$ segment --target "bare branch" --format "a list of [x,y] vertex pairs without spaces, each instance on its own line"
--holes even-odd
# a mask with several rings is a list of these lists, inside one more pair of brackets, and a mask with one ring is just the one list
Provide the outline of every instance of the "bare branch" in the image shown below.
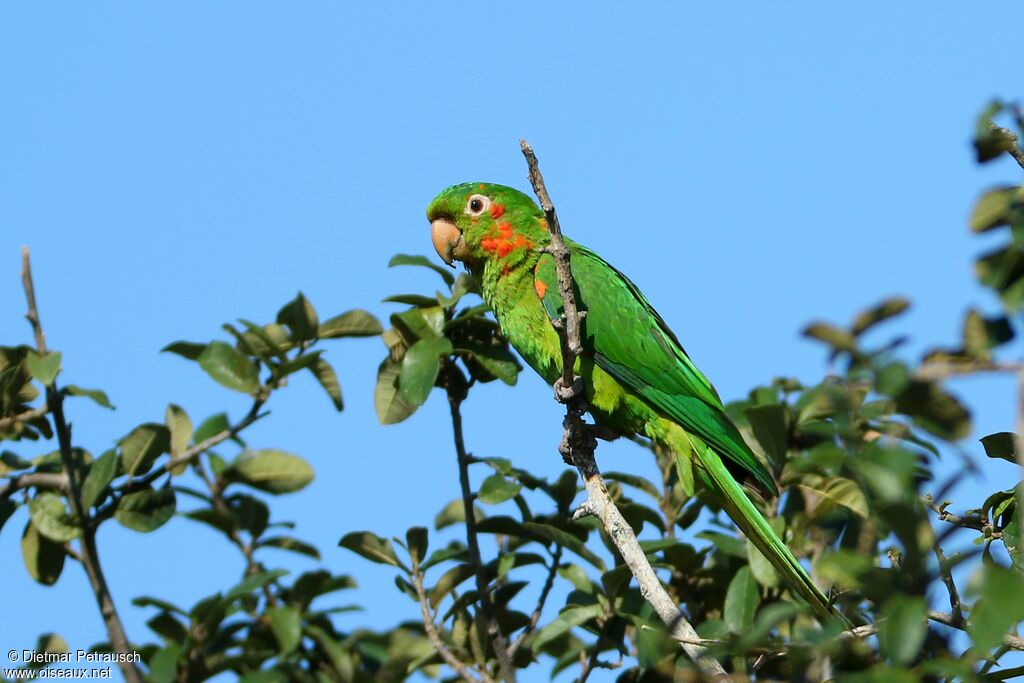
[[960,515],[950,512],[946,509],[950,503],[944,502],[941,504],[936,503],[931,494],[926,494],[920,498],[924,504],[936,513],[939,520],[958,527],[971,529],[984,532],[987,528],[992,538],[1001,538],[1001,532],[994,530],[989,521],[978,515]]
[[577,309],[570,264],[570,254],[563,241],[555,209],[543,180],[536,155],[527,141],[521,139],[520,144],[528,165],[529,178],[547,219],[551,240],[548,251],[554,257],[564,312],[561,325],[555,325],[562,343],[562,374],[555,386],[556,398],[566,406],[563,439],[560,449],[564,458],[576,466],[585,485],[588,497],[573,515],[574,520],[589,514],[597,517],[636,579],[642,595],[653,607],[673,638],[680,642],[684,651],[707,673],[725,676],[725,671],[721,664],[707,654],[705,648],[698,644],[700,637],[669,595],[651,566],[632,529],[616,507],[607,490],[595,459],[596,440],[582,416],[587,410],[583,380],[575,375],[575,363],[581,349],[580,322],[584,314]]
[[422,620],[426,633],[434,648],[446,663],[467,683],[495,683],[486,672],[481,672],[481,678],[477,679],[465,664],[454,655],[442,639],[434,622],[434,618],[430,610],[423,583],[423,575],[418,562],[414,558],[413,565],[412,583],[416,592],[421,609]]
[[563,552],[563,546],[558,545],[552,557],[551,565],[534,610],[531,615],[530,621],[509,648],[509,655],[513,656],[526,640],[527,636],[535,630],[541,618],[544,607],[553,585]]
[[[965,622],[958,625],[952,614],[929,610],[927,616],[929,620],[960,630],[966,630]],[[1003,642],[1009,647],[1016,650],[1024,650],[1024,639],[1012,634],[1006,634],[1003,638]]]
[[0,430],[6,429],[19,423],[23,423],[47,415],[49,411],[48,405],[44,405],[18,414],[0,419]]
[[925,363],[914,372],[914,378],[925,381],[936,381],[961,376],[984,373],[1020,373],[1024,365],[1013,363],[998,363],[990,361],[971,360],[960,363],[946,362]]
[[492,641],[502,679],[507,683],[516,683],[516,674],[511,659],[511,652],[508,644],[499,627],[490,593],[486,571],[481,559],[477,534],[473,494],[470,486],[468,469],[470,462],[470,457],[465,449],[460,408],[465,393],[456,392],[450,385],[448,393],[454,441],[458,462],[460,483],[465,515],[469,561],[474,570],[479,597],[480,608],[486,622],[488,633]]
[[0,499],[8,498],[19,490],[33,487],[58,490],[65,492],[69,491],[68,476],[64,473],[46,473],[32,472],[11,477],[5,485],[0,488]]
[[[63,412],[63,396],[54,381],[46,387],[47,404],[50,408],[58,441],[61,458],[69,490],[68,498],[74,515],[82,521],[80,560],[85,569],[108,633],[111,648],[116,652],[127,655],[131,652],[123,624],[119,616],[100,564],[96,540],[96,528],[81,502],[81,481],[78,463],[72,448],[71,430]],[[28,308],[26,317],[32,326],[38,353],[45,356],[47,350],[35,295],[28,247],[22,247],[22,281]],[[141,683],[141,677],[131,657],[124,657],[118,664],[127,683]]]
[[960,597],[956,586],[952,576],[950,563],[945,556],[943,550],[937,544],[934,549],[934,552],[938,561],[940,574],[949,594],[952,619],[959,627],[965,623]]
[[1009,147],[1005,150],[1018,164],[1024,170],[1024,152],[1018,144],[1018,136],[1013,132],[990,121],[989,124],[990,129],[1010,141]]

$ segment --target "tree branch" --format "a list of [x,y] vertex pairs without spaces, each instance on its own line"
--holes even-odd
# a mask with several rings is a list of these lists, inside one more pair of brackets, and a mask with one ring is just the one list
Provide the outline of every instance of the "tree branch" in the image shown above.
[[26,422],[49,414],[49,407],[45,404],[36,408],[8,417],[0,418],[0,430],[6,429],[20,423]]
[[1018,164],[1024,170],[1024,152],[1018,144],[1018,136],[1013,132],[990,121],[989,124],[991,130],[1008,139],[1011,143],[1009,147],[1005,150]]
[[11,477],[5,485],[0,488],[0,499],[8,498],[19,490],[34,487],[48,489],[55,489],[65,492],[69,491],[69,482],[66,473],[48,473],[32,472]]
[[498,624],[493,603],[491,599],[486,572],[480,556],[474,508],[474,497],[470,486],[468,469],[470,462],[470,458],[465,449],[460,408],[465,393],[458,392],[449,385],[448,394],[454,442],[458,461],[460,483],[465,515],[469,560],[474,570],[479,598],[480,608],[486,622],[488,633],[492,641],[502,678],[507,683],[516,683],[516,674],[511,659],[509,646]]
[[416,592],[421,609],[423,625],[429,639],[434,648],[446,663],[467,683],[495,683],[488,675],[483,671],[480,679],[475,678],[467,666],[454,655],[442,639],[438,631],[429,607],[429,602],[424,589],[423,576],[418,560],[413,557],[412,572],[412,583]]
[[584,314],[578,310],[573,289],[569,252],[564,244],[556,211],[545,186],[536,155],[527,141],[521,139],[520,144],[528,165],[530,181],[544,211],[551,240],[548,250],[555,260],[564,313],[560,324],[555,325],[562,345],[562,375],[555,385],[556,398],[566,406],[563,439],[560,447],[563,457],[576,466],[585,485],[587,498],[574,514],[574,520],[589,514],[597,517],[637,581],[642,595],[653,607],[672,635],[691,659],[706,673],[725,675],[725,669],[698,644],[700,637],[667,592],[651,566],[634,533],[611,499],[597,465],[594,453],[596,442],[582,416],[587,410],[583,380],[575,375],[575,362],[581,351],[580,324]]
[[513,656],[526,640],[527,636],[535,630],[541,618],[544,607],[555,580],[563,551],[563,546],[557,545],[552,557],[551,565],[534,610],[531,615],[529,623],[509,647],[509,655]]
[[951,572],[951,567],[940,546],[935,545],[934,552],[938,561],[940,574],[949,594],[951,610],[951,618],[959,627],[965,623],[960,597]]
[[[81,502],[81,480],[78,461],[72,449],[71,429],[63,414],[63,396],[54,380],[46,388],[47,404],[50,408],[59,444],[61,458],[69,489],[68,497],[73,515],[79,520],[82,526],[81,545],[81,564],[85,569],[108,633],[110,646],[116,652],[127,655],[131,653],[123,624],[119,616],[100,564],[96,539],[96,529]],[[28,308],[26,317],[32,326],[39,355],[47,355],[45,337],[41,324],[36,301],[28,247],[22,247],[22,281]],[[131,657],[125,657],[118,664],[127,683],[141,683],[141,677]]]

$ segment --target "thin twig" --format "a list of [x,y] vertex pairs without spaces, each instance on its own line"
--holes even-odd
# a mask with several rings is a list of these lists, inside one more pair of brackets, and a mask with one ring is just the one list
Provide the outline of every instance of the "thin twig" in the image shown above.
[[[966,623],[957,623],[952,614],[929,610],[927,616],[929,620],[960,630],[966,630]],[[1019,637],[1009,633],[1003,636],[1002,642],[1011,648],[1017,650],[1024,650],[1024,638]]]
[[950,524],[954,526],[971,529],[984,532],[987,527],[994,535],[1000,533],[991,529],[991,524],[985,519],[980,516],[974,515],[960,515],[947,511],[948,501],[938,505],[930,494],[926,494],[920,498],[923,503],[937,514],[939,520]]
[[940,576],[948,591],[951,609],[951,616],[953,621],[959,626],[965,623],[959,594],[951,573],[951,566],[940,546],[936,545],[934,548],[934,553],[938,561]]
[[535,607],[531,615],[529,623],[510,646],[508,651],[510,657],[514,656],[526,639],[536,628],[540,621],[545,604],[553,586],[563,551],[563,545],[557,545],[552,557],[551,564],[544,584]]
[[0,418],[0,430],[6,429],[20,423],[24,423],[49,414],[49,407],[45,404],[39,407],[34,408],[12,416]]
[[70,489],[67,475],[63,473],[48,473],[32,472],[11,477],[5,485],[0,488],[0,499],[8,498],[19,490],[34,487],[44,489],[55,489],[67,493]]
[[1018,136],[1013,132],[990,121],[989,124],[991,130],[1008,139],[1011,143],[1005,151],[1015,160],[1022,169],[1024,169],[1024,150],[1021,149],[1018,143]]
[[521,139],[520,144],[528,165],[530,181],[544,211],[551,239],[547,251],[554,257],[564,313],[560,324],[555,325],[562,344],[562,374],[555,386],[556,398],[566,406],[561,453],[577,467],[587,491],[587,498],[574,514],[573,519],[592,514],[599,520],[637,581],[642,595],[651,605],[690,658],[705,672],[717,675],[726,675],[722,665],[707,654],[705,648],[693,643],[701,641],[699,636],[667,592],[651,566],[633,531],[611,499],[597,465],[594,453],[596,441],[582,417],[587,409],[583,380],[575,375],[575,362],[581,351],[580,324],[584,314],[577,309],[570,264],[570,254],[563,241],[556,211],[545,186],[536,155],[527,141]]
[[454,655],[442,639],[438,631],[429,607],[429,602],[423,585],[423,575],[418,561],[414,559],[412,569],[412,582],[420,604],[422,619],[425,631],[435,650],[449,666],[467,683],[494,683],[486,672],[481,672],[481,680],[474,677],[467,666]]
[[507,683],[516,683],[516,674],[511,659],[509,646],[498,624],[493,603],[490,596],[486,571],[481,559],[475,518],[473,494],[470,485],[468,468],[471,460],[465,449],[460,408],[464,396],[450,389],[448,393],[454,442],[458,461],[460,483],[464,507],[469,561],[474,570],[480,606],[495,652],[502,678]]
[[[81,563],[85,569],[108,633],[110,647],[116,652],[125,655],[132,654],[126,634],[101,567],[96,540],[96,528],[81,502],[81,479],[78,462],[72,448],[71,429],[63,414],[63,397],[54,380],[46,388],[47,404],[50,408],[58,441],[64,471],[68,481],[71,510],[82,526],[80,557]],[[22,247],[22,281],[28,308],[26,316],[33,329],[38,353],[44,356],[48,353],[36,301],[28,247]],[[141,677],[130,656],[119,658],[118,664],[127,683],[141,683]]]
[[1024,366],[1016,363],[998,363],[990,361],[966,361],[961,363],[939,362],[925,363],[914,372],[915,379],[926,381],[935,381],[974,374],[991,373],[1019,373]]
[[[1016,514],[1018,519],[1024,518],[1024,512],[1020,508],[1020,502],[1024,500],[1024,368],[1017,373],[1018,391],[1018,406],[1016,424],[1015,446],[1017,462],[1021,471],[1020,481],[1018,485],[1018,508]],[[1020,537],[1010,542],[1017,544],[1018,551],[1024,547],[1024,524],[1020,524]],[[1016,144],[1016,138],[1014,138],[1014,150],[1020,151]],[[1024,169],[1024,164],[1019,157],[1018,161]]]

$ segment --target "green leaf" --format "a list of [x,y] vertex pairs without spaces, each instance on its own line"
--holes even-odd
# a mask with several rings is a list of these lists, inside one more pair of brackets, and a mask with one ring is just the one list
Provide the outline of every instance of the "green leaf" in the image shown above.
[[191,420],[184,409],[174,404],[168,404],[165,413],[165,420],[169,433],[169,448],[172,455],[176,456],[187,450],[192,437],[193,430]]
[[41,535],[30,521],[26,526],[21,539],[21,545],[23,561],[27,571],[32,578],[39,583],[47,586],[54,585],[61,574],[64,564],[65,555],[62,543],[56,543]]
[[416,526],[407,530],[406,535],[406,539],[407,545],[410,555],[413,559],[414,563],[420,563],[425,559],[428,546],[428,530],[424,527]]
[[62,390],[71,396],[79,396],[88,398],[92,400],[100,406],[106,408],[113,410],[114,406],[110,402],[106,393],[101,390],[95,389],[87,389],[79,387],[75,385],[66,385]]
[[291,537],[283,536],[276,536],[263,539],[259,542],[259,547],[271,547],[289,551],[308,556],[317,560],[321,560],[321,555],[316,547],[312,545]]
[[376,413],[379,421],[384,425],[396,424],[405,420],[417,410],[419,406],[406,400],[399,389],[399,379],[401,364],[388,357],[379,366],[376,385],[374,391],[374,401]]
[[882,655],[889,658],[895,665],[907,665],[913,661],[924,642],[927,630],[926,617],[926,605],[923,598],[905,595],[894,595],[882,608],[878,624],[878,639]]
[[452,541],[448,546],[434,551],[426,561],[422,563],[421,568],[424,571],[443,562],[454,559],[460,562],[464,562],[468,561],[468,552],[464,544],[457,541]]
[[542,628],[536,635],[530,648],[536,651],[547,643],[576,627],[580,626],[604,614],[604,607],[598,603],[589,605],[569,607],[560,613],[557,618]]
[[274,323],[261,326],[245,319],[240,319],[239,322],[246,327],[246,332],[242,333],[239,343],[240,351],[243,345],[251,349],[254,354],[258,355],[262,358],[268,355],[272,355],[282,359],[286,356],[287,352],[295,346],[288,331],[284,326]]
[[748,542],[747,547],[749,567],[753,575],[759,583],[769,588],[778,587],[781,582],[778,572],[768,559],[759,551],[753,543]]
[[[830,503],[843,506],[866,520],[869,514],[866,496],[863,491],[857,483],[849,479],[841,477],[830,477],[823,486],[812,486],[798,482],[798,486],[812,491]],[[815,517],[829,508],[828,506],[821,506],[815,509]]]
[[17,509],[18,505],[14,502],[7,498],[0,498],[0,529],[1,531],[4,525]]
[[314,479],[314,472],[308,462],[299,456],[275,449],[264,449],[252,451],[245,451],[232,463],[226,473],[229,478],[267,492],[276,494],[292,492],[302,489]]
[[1024,550],[1021,546],[1022,535],[1021,530],[1022,507],[1021,494],[1021,487],[1015,487],[1013,508],[1009,520],[1003,530],[1003,541],[1015,570],[1024,576]]
[[320,324],[317,336],[322,339],[345,337],[359,337],[378,336],[384,332],[381,324],[376,317],[364,310],[354,309],[331,318]]
[[342,411],[344,407],[340,384],[337,376],[333,368],[328,361],[318,356],[316,362],[310,366],[310,371],[314,376],[328,395],[337,411]]
[[382,302],[388,303],[401,303],[418,307],[431,307],[438,306],[440,302],[438,298],[415,294],[402,294],[385,297]]
[[851,328],[853,335],[858,336],[862,334],[872,327],[884,321],[901,314],[909,308],[910,301],[901,297],[893,297],[884,300],[875,306],[859,313],[856,317]]
[[478,499],[481,503],[488,504],[498,504],[506,501],[516,496],[522,488],[520,484],[508,480],[504,477],[498,474],[494,474],[487,477],[482,483],[478,495]]
[[201,368],[213,379],[221,385],[233,390],[249,394],[253,393],[259,388],[258,369],[258,364],[231,345],[224,342],[216,341],[209,344],[197,359]]
[[156,530],[172,518],[176,509],[176,497],[173,489],[169,487],[154,490],[149,488],[126,495],[120,500],[114,513],[115,519],[124,526],[135,531],[146,533]]
[[301,614],[295,606],[279,606],[267,608],[266,613],[270,623],[270,627],[278,643],[280,654],[286,655],[295,650],[301,639]]
[[988,457],[1004,459],[1012,463],[1016,463],[1016,434],[1009,432],[999,432],[982,437],[980,440]]
[[743,540],[733,536],[711,531],[703,531],[696,534],[697,537],[711,542],[717,552],[739,558],[746,559],[748,555],[747,550],[747,543]]
[[155,653],[148,662],[150,673],[149,679],[154,683],[176,683],[178,672],[177,663],[183,649],[182,645],[173,642],[166,645]]
[[57,494],[47,491],[38,494],[27,502],[33,525],[40,534],[53,541],[61,543],[74,539],[81,534],[81,528],[73,523],[71,517],[64,504],[62,497]]
[[724,619],[730,631],[737,634],[745,632],[752,625],[759,599],[759,589],[750,567],[745,566],[740,568],[730,583],[726,594],[723,611]]
[[785,406],[774,404],[747,407],[744,412],[758,441],[764,450],[771,462],[780,464],[785,462],[789,439]]
[[391,267],[407,265],[412,266],[419,266],[428,268],[439,274],[450,288],[454,283],[455,279],[451,272],[437,265],[424,256],[420,255],[395,254],[389,261],[388,266]]
[[562,545],[588,562],[601,571],[605,571],[605,564],[601,558],[587,548],[585,544],[577,537],[561,529],[547,524],[532,522],[526,522],[523,526],[529,531],[546,540]]
[[161,352],[173,353],[189,360],[197,361],[208,345],[204,344],[185,341],[176,341],[162,348]]
[[968,631],[978,651],[985,654],[1002,641],[1003,636],[1016,624],[1024,620],[1024,574],[997,566],[989,563],[971,581],[969,587],[980,586],[980,598],[971,613],[968,625]]
[[41,356],[33,350],[29,350],[26,355],[25,362],[28,370],[32,377],[44,385],[51,385],[54,381],[60,369],[62,356],[60,352],[49,352],[45,356]]
[[1014,148],[1015,142],[1014,137],[992,123],[992,119],[1006,108],[1001,102],[996,101],[989,105],[982,113],[977,122],[975,136],[973,142],[978,163],[985,163]]
[[452,353],[453,348],[449,339],[441,337],[421,339],[410,347],[403,358],[399,376],[399,384],[402,396],[407,401],[415,405],[422,405],[430,394],[439,371],[441,357]]
[[121,461],[126,474],[133,476],[143,474],[151,468],[155,460],[162,454],[167,452],[170,446],[170,431],[163,425],[152,423],[145,423],[135,428],[120,441],[121,453]]
[[[448,503],[436,516],[434,521],[435,529],[440,530],[449,526],[465,522],[465,512],[464,503],[461,498],[457,498]],[[482,509],[474,505],[473,507],[475,521],[480,522],[486,517]]]
[[217,413],[205,419],[194,432],[193,439],[198,444],[220,433],[230,429],[230,424],[226,413]]
[[91,463],[88,473],[81,487],[81,501],[83,510],[88,510],[101,499],[101,495],[113,479],[117,472],[119,461],[117,450],[112,449],[107,451]]
[[853,335],[847,331],[825,323],[814,323],[807,326],[802,330],[802,334],[807,337],[821,341],[829,345],[836,351],[852,351],[855,347],[855,340]]
[[315,339],[318,331],[319,322],[317,314],[313,306],[300,291],[295,298],[280,309],[276,317],[276,323],[288,326],[294,341],[307,341]]
[[1015,186],[1001,186],[987,191],[977,200],[970,219],[970,226],[971,230],[978,233],[1009,224],[1011,208],[1017,199],[1021,189]]
[[505,345],[477,343],[462,343],[454,350],[458,352],[468,354],[488,371],[492,375],[511,387],[516,384],[521,367],[515,357]]
[[955,441],[965,437],[971,432],[970,413],[957,398],[945,391],[937,383],[918,380],[911,380],[903,391],[895,397],[897,411],[909,416],[923,429],[938,437],[951,441]]
[[370,531],[357,531],[345,535],[339,542],[339,546],[346,548],[371,561],[398,567],[402,566],[397,557],[390,541],[377,536]]

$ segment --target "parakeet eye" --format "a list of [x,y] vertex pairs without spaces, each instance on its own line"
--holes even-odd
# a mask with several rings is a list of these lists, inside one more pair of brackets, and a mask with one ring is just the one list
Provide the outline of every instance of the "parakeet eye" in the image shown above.
[[475,194],[470,197],[467,203],[466,213],[472,216],[476,216],[481,214],[489,208],[491,203],[489,198],[483,195]]

